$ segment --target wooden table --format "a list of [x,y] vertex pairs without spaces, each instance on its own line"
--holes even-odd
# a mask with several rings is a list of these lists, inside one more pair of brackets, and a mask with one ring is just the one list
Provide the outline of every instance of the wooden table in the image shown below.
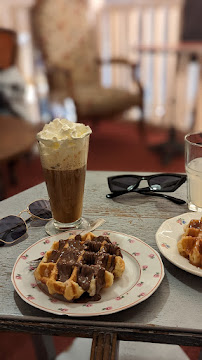
[[[178,268],[164,258],[165,276],[160,286],[150,298],[131,308],[112,315],[83,318],[73,318],[65,316],[58,316],[47,313],[30,306],[21,299],[14,290],[10,278],[11,272],[17,256],[29,246],[46,235],[43,227],[33,227],[29,226],[27,239],[13,246],[1,247],[0,252],[1,269],[0,276],[0,331],[13,331],[47,335],[61,335],[94,338],[92,349],[98,344],[105,343],[106,345],[114,344],[111,349],[115,349],[117,340],[142,341],[193,346],[202,346],[202,313],[201,309],[202,301],[202,279]],[[155,233],[163,221],[188,211],[186,205],[176,205],[165,199],[134,194],[130,194],[114,199],[107,199],[105,195],[109,192],[107,182],[107,177],[115,174],[111,172],[95,172],[87,172],[84,206],[84,215],[93,220],[101,216],[107,221],[103,228],[134,235],[147,243],[157,250],[155,239]],[[36,199],[47,197],[47,191],[44,183],[32,188],[1,202],[0,207],[0,217],[12,214],[17,214],[22,210],[26,208],[29,203]],[[186,184],[176,191],[174,195],[186,199]],[[113,355],[108,350],[106,359],[114,359]],[[91,359],[97,358],[92,355]],[[103,354],[100,359],[104,358]]]

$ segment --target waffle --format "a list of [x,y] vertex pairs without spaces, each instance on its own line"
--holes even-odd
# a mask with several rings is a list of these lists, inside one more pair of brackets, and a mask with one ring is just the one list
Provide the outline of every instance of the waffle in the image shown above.
[[202,218],[199,220],[192,219],[189,223],[185,228],[184,234],[182,236],[177,245],[179,253],[184,257],[188,259],[191,264],[196,266],[202,268]]
[[102,288],[109,288],[113,283],[115,277],[121,277],[125,267],[120,248],[112,243],[107,236],[100,236],[96,237],[93,233],[89,233],[83,236],[79,235],[71,236],[66,240],[61,240],[54,242],[51,248],[46,253],[36,269],[34,273],[36,279],[40,284],[45,284],[49,294],[53,295],[56,294],[62,295],[68,301],[74,300],[80,298],[82,294],[86,293],[91,297],[99,295]]

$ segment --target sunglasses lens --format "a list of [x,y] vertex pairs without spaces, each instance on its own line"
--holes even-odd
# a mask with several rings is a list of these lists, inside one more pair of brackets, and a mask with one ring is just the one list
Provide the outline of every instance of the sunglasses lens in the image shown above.
[[41,219],[47,219],[47,220],[52,218],[52,214],[50,206],[50,202],[47,200],[37,200],[29,205],[29,210],[31,214]]
[[[7,243],[11,243],[15,241],[25,234],[26,232],[26,225],[24,221],[20,218],[16,216],[12,216],[12,215],[1,219],[0,222],[0,239],[4,241],[3,242]],[[3,245],[2,241],[1,243],[0,241],[0,245]]]
[[170,175],[161,175],[153,177],[149,181],[149,185],[152,186],[156,185],[160,185],[159,191],[172,191],[176,189],[178,185],[180,180],[181,180],[181,177]]
[[132,176],[122,176],[124,177],[109,178],[109,182],[108,180],[110,190],[113,192],[117,191],[126,190],[130,185],[134,185],[134,186],[138,185],[139,181],[139,179]]

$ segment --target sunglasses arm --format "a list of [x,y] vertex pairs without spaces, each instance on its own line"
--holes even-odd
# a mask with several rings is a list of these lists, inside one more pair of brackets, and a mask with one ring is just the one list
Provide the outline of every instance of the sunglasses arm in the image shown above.
[[142,191],[149,192],[150,190],[149,186],[144,188],[139,189],[135,189],[133,188],[119,191],[115,191],[111,193],[106,195],[107,198],[113,198],[121,195],[126,194],[130,192],[134,192],[141,193]]
[[128,193],[128,191],[116,191],[118,192],[113,192],[106,195],[107,198],[114,198],[124,194]]
[[136,189],[138,190],[128,191],[119,191],[111,193],[106,195],[107,198],[114,198],[123,194],[125,194],[131,192],[135,192],[148,196],[156,196],[165,198],[173,202],[173,203],[180,204],[178,205],[186,204],[186,201],[183,200],[169,195],[155,192],[151,191],[147,191],[140,189]]
[[155,193],[151,191],[152,192],[139,192],[142,194],[150,196],[156,196],[165,198],[173,202],[174,203],[179,205],[186,204],[186,201],[183,200],[169,195],[160,193]]

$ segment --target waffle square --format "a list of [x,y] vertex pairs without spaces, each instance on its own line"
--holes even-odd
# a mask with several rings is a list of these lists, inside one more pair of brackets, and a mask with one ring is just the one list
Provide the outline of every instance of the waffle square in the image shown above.
[[91,297],[99,295],[102,289],[112,286],[115,277],[121,277],[125,268],[125,264],[119,247],[111,243],[110,239],[106,236],[100,236],[96,237],[93,233],[89,233],[83,236],[81,235],[71,236],[65,240],[61,240],[54,242],[51,248],[46,253],[36,269],[34,273],[36,280],[45,285],[50,295],[56,294],[63,295],[65,299],[69,301],[80,298],[82,294],[86,293]]
[[187,258],[192,265],[202,268],[202,218],[199,220],[192,219],[189,223],[185,228],[185,230],[182,236],[177,245],[179,253],[184,257]]

